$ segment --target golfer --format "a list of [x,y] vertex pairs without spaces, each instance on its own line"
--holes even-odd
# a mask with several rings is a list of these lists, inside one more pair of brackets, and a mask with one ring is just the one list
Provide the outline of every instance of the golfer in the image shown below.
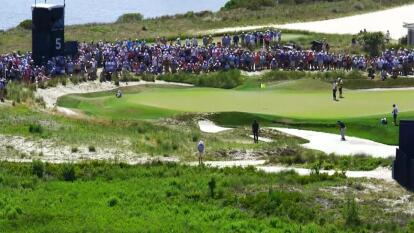
[[337,121],[338,126],[339,126],[341,138],[342,141],[346,141],[345,135],[346,131],[346,127],[344,123],[341,121]]
[[336,101],[337,101],[337,91],[338,85],[336,81],[334,81],[332,86],[333,96],[333,100]]
[[6,85],[6,81],[4,77],[0,78],[0,101],[3,102],[4,102]]
[[197,147],[198,152],[199,166],[203,165],[203,163],[202,158],[205,151],[205,145],[203,141],[201,140],[200,140]]
[[339,96],[340,98],[344,98],[343,95],[343,80],[340,78],[338,78],[338,82]]
[[397,106],[394,104],[393,103],[393,108],[392,112],[393,118],[393,122],[395,126],[398,126],[397,121],[399,111]]
[[259,123],[255,120],[252,125],[252,130],[254,138],[254,143],[258,143],[259,141],[259,132],[260,128]]

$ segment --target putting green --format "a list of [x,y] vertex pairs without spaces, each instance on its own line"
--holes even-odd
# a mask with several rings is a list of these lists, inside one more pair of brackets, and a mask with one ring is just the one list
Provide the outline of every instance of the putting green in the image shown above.
[[222,89],[208,88],[148,87],[135,92],[127,92],[122,99],[116,99],[113,92],[95,95],[74,95],[62,97],[59,101],[60,106],[79,109],[90,115],[119,119],[123,118],[130,119],[150,119],[168,116],[184,112],[244,112],[274,115],[293,118],[314,119],[327,119],[350,118],[377,115],[389,115],[392,109],[392,104],[396,103],[402,112],[414,111],[414,91],[405,90],[383,91],[349,91],[345,90],[345,98],[336,102],[332,100],[332,95],[329,84],[313,80],[300,80],[269,84],[266,89],[255,88],[226,90]]

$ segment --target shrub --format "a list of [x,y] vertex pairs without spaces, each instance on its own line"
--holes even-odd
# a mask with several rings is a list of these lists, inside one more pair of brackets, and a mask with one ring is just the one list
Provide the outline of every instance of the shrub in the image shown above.
[[43,131],[43,127],[39,124],[33,124],[29,125],[29,132],[33,134],[41,134]]
[[31,30],[32,28],[32,20],[27,19],[27,20],[22,21],[18,26],[18,28],[21,28],[27,30]]
[[89,152],[96,152],[96,150],[95,146],[92,146],[92,145],[88,147]]
[[42,178],[44,174],[44,171],[45,167],[43,162],[39,160],[34,160],[32,163],[32,174],[37,176],[38,178]]
[[354,4],[353,7],[354,9],[359,11],[363,11],[365,8],[364,4],[360,2],[358,2]]
[[215,195],[216,183],[214,176],[208,183],[209,190],[209,194],[211,198],[214,198]]
[[368,53],[369,53],[370,56],[376,56],[380,55],[380,52],[384,49],[385,45],[385,37],[383,33],[381,32],[372,32],[374,33],[368,32],[363,32],[359,34],[358,35],[358,40],[363,46],[363,50]]
[[276,2],[275,0],[254,0],[256,1],[248,0],[229,0],[222,9],[225,10],[235,9],[240,8],[245,8],[251,10],[258,10],[262,7],[268,7],[275,6]]
[[345,220],[345,224],[348,226],[353,226],[351,227],[357,226],[360,224],[360,220],[359,215],[358,206],[356,202],[354,197],[348,194],[346,198],[346,202],[343,208],[343,216]]
[[108,203],[109,207],[113,207],[117,205],[119,201],[118,202],[118,198],[114,197],[113,197],[109,199]]
[[72,153],[76,153],[80,151],[79,150],[77,147],[72,147],[71,150]]
[[116,23],[126,23],[139,22],[143,20],[143,15],[139,13],[129,13],[121,16],[117,19]]
[[75,167],[73,164],[66,164],[62,166],[62,176],[65,181],[72,181],[72,182],[76,180]]

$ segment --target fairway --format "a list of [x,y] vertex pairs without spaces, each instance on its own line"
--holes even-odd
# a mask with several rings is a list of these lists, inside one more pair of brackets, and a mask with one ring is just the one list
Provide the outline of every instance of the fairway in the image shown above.
[[178,113],[237,112],[256,113],[300,119],[328,119],[351,118],[378,115],[388,116],[392,109],[392,104],[397,104],[402,112],[414,111],[414,91],[404,90],[381,91],[345,90],[345,98],[337,102],[332,100],[332,95],[329,84],[311,80],[300,80],[283,82],[271,85],[264,89],[257,88],[228,90],[211,88],[180,88],[170,87],[166,88],[156,87],[147,87],[138,91],[128,91],[121,100],[115,98],[113,92],[94,94],[66,96],[60,99],[58,104],[63,107],[79,109],[89,115],[109,118],[148,119],[170,116]]

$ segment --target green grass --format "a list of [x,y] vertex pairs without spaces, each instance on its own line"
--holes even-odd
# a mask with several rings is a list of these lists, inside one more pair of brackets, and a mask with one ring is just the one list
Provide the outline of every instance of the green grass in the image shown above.
[[[364,198],[362,203],[356,203],[357,213],[352,216],[361,221],[351,227],[345,224],[349,215],[344,213],[347,200],[320,189],[327,189],[346,184],[345,180],[339,176],[314,175],[302,177],[292,172],[277,174],[268,174],[257,172],[250,168],[217,169],[156,164],[141,166],[130,166],[123,164],[109,164],[93,162],[76,165],[43,165],[36,162],[33,166],[29,164],[0,163],[0,227],[3,232],[167,232],[317,232],[325,233],[338,232],[375,232],[379,230],[390,232],[409,232],[409,216],[405,214],[393,215],[388,214],[380,203],[370,203],[369,198]],[[350,183],[349,192],[357,192],[354,186]],[[69,170],[73,171],[70,181],[65,181],[69,174]],[[387,195],[379,192],[380,197]],[[38,178],[41,173],[44,178]],[[399,224],[393,223],[398,219]]]
[[[309,81],[300,81],[300,83],[274,85],[264,90],[252,90],[246,91],[205,88],[159,88],[155,87],[136,94],[125,94],[121,100],[116,100],[112,94],[104,97],[83,99],[87,104],[79,106],[80,110],[107,118],[106,109],[115,108],[122,102],[121,106],[138,109],[143,105],[150,107],[181,112],[247,112],[305,119],[335,119],[361,117],[381,115],[388,116],[393,103],[398,104],[402,112],[414,111],[414,107],[411,102],[414,97],[414,91],[386,91],[382,92],[362,91],[345,91],[345,98],[338,102],[332,101],[331,92],[328,85],[318,84],[327,88],[323,90],[307,90]],[[80,99],[75,95],[61,98],[59,105],[66,107],[65,103],[71,98]]]
[[[391,114],[392,104],[397,103],[401,112],[400,119],[412,119],[414,115],[414,106],[412,102],[414,91],[387,91],[375,92],[367,90],[345,90],[345,98],[337,102],[331,100],[330,84],[326,82],[312,79],[300,79],[283,81],[269,82],[266,89],[260,89],[257,81],[248,81],[238,88],[229,90],[210,88],[145,87],[137,91],[132,90],[126,93],[122,99],[116,99],[112,93],[101,93],[97,95],[71,95],[63,97],[57,102],[60,106],[78,109],[91,116],[107,119],[155,119],[161,117],[170,117],[182,113],[216,113],[235,112],[265,115],[269,123],[328,132],[337,132],[335,121],[343,120],[347,123],[349,135],[362,137],[389,144],[397,144],[398,128],[391,125],[382,126],[378,123],[382,117],[388,117],[391,124]],[[249,125],[253,117],[248,117],[249,120],[238,120],[237,115],[229,114],[228,118],[231,122],[218,119],[218,124],[231,125]]]

